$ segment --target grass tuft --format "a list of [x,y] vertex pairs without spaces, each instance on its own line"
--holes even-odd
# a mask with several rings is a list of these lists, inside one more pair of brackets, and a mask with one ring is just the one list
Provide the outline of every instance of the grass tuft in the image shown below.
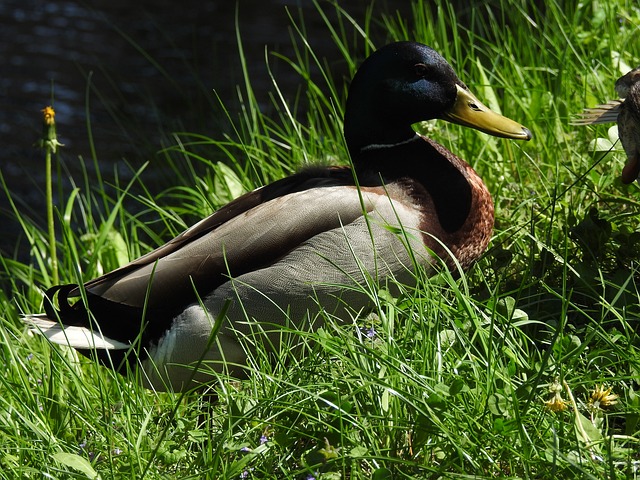
[[[256,99],[245,63],[243,84],[237,89],[241,112],[225,110],[225,99],[218,99],[227,122],[226,134],[214,139],[194,132],[176,132],[155,161],[175,177],[174,186],[156,195],[145,185],[146,165],[126,172],[91,172],[91,165],[54,187],[68,192],[56,209],[58,269],[61,282],[80,282],[109,271],[165,242],[198,219],[243,193],[314,163],[347,163],[347,154],[341,131],[346,85],[331,67],[339,63],[349,77],[366,54],[390,40],[414,39],[440,50],[479,98],[530,128],[535,140],[523,145],[439,122],[417,127],[471,163],[488,184],[496,203],[496,229],[490,251],[460,280],[444,273],[432,277],[417,271],[417,286],[362,287],[375,304],[371,312],[353,312],[347,320],[322,313],[322,328],[311,334],[290,326],[286,345],[274,353],[253,349],[247,380],[223,376],[206,394],[173,395],[150,392],[67,349],[52,346],[25,332],[18,315],[41,310],[43,290],[54,282],[56,271],[44,219],[31,212],[0,176],[0,183],[30,250],[27,262],[10,253],[0,257],[0,360],[0,478],[383,478],[638,478],[640,466],[640,337],[640,247],[638,185],[623,186],[619,179],[625,156],[617,147],[602,156],[593,139],[610,137],[604,127],[582,128],[569,125],[572,114],[612,98],[614,80],[640,62],[640,8],[627,0],[579,2],[506,0],[455,8],[454,2],[412,0],[411,15],[378,14],[373,7],[361,26],[339,5],[316,4],[340,56],[327,61],[316,54],[301,14],[290,9],[292,58],[266,51],[265,63],[274,83],[270,99]],[[301,87],[295,96],[281,90],[272,65],[278,62],[299,75]],[[237,35],[242,59],[242,34]]]

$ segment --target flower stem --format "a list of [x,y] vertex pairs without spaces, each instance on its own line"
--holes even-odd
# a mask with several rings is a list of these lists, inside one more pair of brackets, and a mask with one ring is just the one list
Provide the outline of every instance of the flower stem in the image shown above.
[[52,187],[52,154],[56,152],[58,147],[63,145],[57,141],[55,125],[55,112],[53,108],[49,106],[43,109],[43,137],[41,141],[41,146],[45,149],[46,199],[46,207],[48,238],[52,278],[52,283],[55,284],[59,283],[57,254],[55,230]]
[[46,201],[47,221],[48,237],[50,254],[52,277],[53,284],[59,283],[58,272],[57,255],[55,229],[53,210],[52,181],[51,149],[49,147],[45,147],[46,177]]

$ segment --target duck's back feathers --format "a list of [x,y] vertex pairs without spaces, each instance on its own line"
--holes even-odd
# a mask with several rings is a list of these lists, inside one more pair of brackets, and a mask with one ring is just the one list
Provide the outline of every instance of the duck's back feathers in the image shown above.
[[578,114],[577,118],[573,119],[570,124],[578,126],[591,125],[617,122],[623,100],[613,100],[604,104],[589,108],[585,108],[582,113]]

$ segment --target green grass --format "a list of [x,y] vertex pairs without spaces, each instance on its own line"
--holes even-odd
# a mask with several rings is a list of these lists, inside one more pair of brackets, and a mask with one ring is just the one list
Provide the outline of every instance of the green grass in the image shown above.
[[[284,176],[305,164],[348,161],[340,127],[347,85],[330,75],[327,62],[342,62],[352,74],[365,53],[393,39],[415,39],[438,49],[482,100],[530,128],[535,139],[524,145],[439,122],[419,127],[473,165],[489,185],[496,203],[496,230],[489,252],[459,281],[445,274],[430,278],[419,271],[417,288],[401,287],[397,298],[372,287],[373,311],[340,321],[325,314],[325,326],[316,333],[291,332],[291,341],[302,346],[294,353],[283,347],[271,360],[260,349],[252,355],[250,379],[239,381],[223,377],[209,392],[180,395],[152,393],[86,359],[26,334],[18,315],[41,310],[42,291],[53,279],[45,219],[27,217],[16,198],[14,213],[30,246],[30,261],[24,264],[7,255],[1,259],[0,330],[0,478],[422,478],[638,478],[640,466],[640,340],[638,336],[640,316],[640,208],[638,184],[623,186],[618,179],[625,158],[619,147],[605,155],[589,150],[590,140],[607,136],[606,128],[570,127],[571,114],[614,97],[613,81],[640,62],[640,9],[632,1],[547,2],[543,12],[524,0],[503,0],[458,13],[446,2],[414,2],[412,18],[374,16],[356,29],[346,11],[326,27],[344,58],[321,60],[306,43],[304,22],[291,13],[295,58],[279,58],[300,74],[300,98],[286,98],[274,77],[271,115],[261,112],[249,78],[238,90],[243,110],[227,111],[228,135],[213,139],[191,133],[175,133],[175,144],[164,149],[160,160],[175,173],[175,185],[156,198],[146,189],[144,167],[125,185],[116,173],[70,179],[75,188],[58,206],[58,262],[61,282],[88,280],[154,248],[238,194]],[[615,405],[597,407],[588,402],[592,391],[603,384],[620,397]],[[564,411],[554,412],[544,404],[554,398],[554,391],[568,402]],[[387,33],[366,39],[373,27]],[[10,186],[2,184],[6,195],[13,199]]]

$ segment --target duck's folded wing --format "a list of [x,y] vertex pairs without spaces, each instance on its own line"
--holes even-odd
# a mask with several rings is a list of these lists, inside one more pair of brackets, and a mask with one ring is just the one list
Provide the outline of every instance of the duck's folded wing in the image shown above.
[[150,264],[180,249],[185,245],[211,232],[221,225],[243,213],[257,206],[279,197],[292,193],[299,192],[322,186],[343,185],[352,178],[349,170],[342,167],[328,167],[317,170],[324,175],[317,176],[301,173],[285,178],[268,185],[249,192],[230,202],[163,245],[119,268],[114,270],[87,284],[88,287],[95,282],[102,282],[119,277],[142,266]]
[[620,107],[623,101],[621,100],[613,100],[604,104],[591,108],[584,109],[582,113],[572,120],[570,124],[579,126],[584,125],[610,123],[616,123],[620,111]]
[[[161,256],[162,247],[143,262],[134,262],[130,265],[87,283],[85,289],[89,295],[99,297],[104,301],[114,302],[134,308],[171,309],[196,301],[198,295],[204,297],[231,276],[235,276],[270,265],[308,239],[318,234],[352,222],[363,214],[363,205],[356,187],[332,186],[296,192],[261,203],[240,213],[199,235],[191,235],[186,241],[184,236],[178,247]],[[364,209],[370,212],[381,195],[371,193],[364,196]]]

